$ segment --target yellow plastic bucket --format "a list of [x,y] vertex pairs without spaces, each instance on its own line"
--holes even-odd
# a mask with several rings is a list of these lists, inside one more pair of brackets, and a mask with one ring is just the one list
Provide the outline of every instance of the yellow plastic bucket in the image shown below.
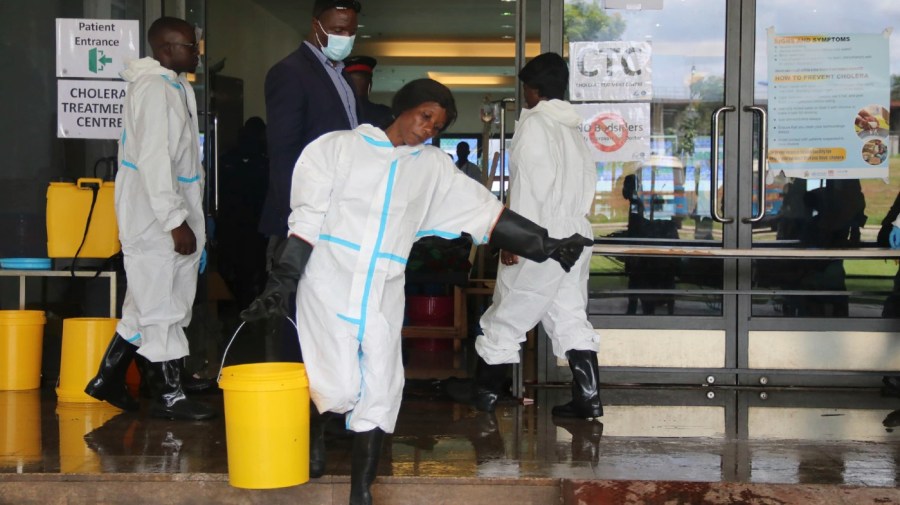
[[[79,178],[77,183],[51,182],[47,192],[46,219],[48,258],[73,258],[84,238],[84,244],[78,256],[84,258],[107,258],[119,252],[118,230],[114,207],[114,198],[115,186],[113,182],[106,182],[96,178]],[[86,238],[85,232],[93,194],[91,186],[99,187],[97,197]]]
[[18,472],[25,468],[28,464],[40,462],[42,458],[40,389],[22,391],[0,391],[0,468],[15,468]]
[[44,311],[32,310],[0,310],[0,390],[21,390],[36,389],[40,387],[43,331],[46,320]]
[[102,467],[99,454],[88,446],[85,440],[85,435],[98,428],[114,417],[122,413],[120,410],[104,402],[94,404],[78,403],[67,403],[59,402],[56,409],[59,433],[59,445],[60,473],[102,473]]
[[114,337],[118,320],[113,318],[72,318],[63,320],[63,329],[60,364],[60,375],[56,390],[59,401],[73,403],[99,403],[99,401],[84,393],[84,389],[90,380],[96,375],[101,361],[110,341]]
[[227,455],[230,483],[233,487],[252,489],[267,489],[294,486],[309,481],[309,389],[305,366],[301,363],[272,362],[229,366],[222,369],[219,385],[223,391],[226,428]]

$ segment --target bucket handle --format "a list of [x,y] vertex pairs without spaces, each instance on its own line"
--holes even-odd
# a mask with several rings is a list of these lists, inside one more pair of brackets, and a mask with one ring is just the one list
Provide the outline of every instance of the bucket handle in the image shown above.
[[[247,322],[243,320],[236,330],[226,346],[225,350],[224,350],[222,359],[218,373],[217,372],[216,383],[220,382],[222,372],[227,355],[228,352],[232,344],[240,331]],[[295,321],[289,316],[284,317],[290,322],[297,332],[299,342],[299,329]]]

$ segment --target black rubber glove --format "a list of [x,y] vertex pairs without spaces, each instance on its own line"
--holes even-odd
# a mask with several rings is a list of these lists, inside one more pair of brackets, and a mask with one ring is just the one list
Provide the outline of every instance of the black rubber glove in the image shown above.
[[270,317],[282,317],[287,315],[289,297],[294,293],[313,249],[312,245],[296,236],[289,236],[287,240],[281,244],[275,253],[276,263],[269,275],[265,289],[248,307],[240,313],[240,317],[244,322],[256,321]]
[[548,231],[522,216],[506,208],[498,220],[490,237],[489,244],[499,248],[519,255],[533,261],[542,262],[549,258],[557,261],[565,271],[569,272],[571,268],[577,261],[585,247],[593,246],[593,240],[575,233],[566,239],[556,239],[548,236]]

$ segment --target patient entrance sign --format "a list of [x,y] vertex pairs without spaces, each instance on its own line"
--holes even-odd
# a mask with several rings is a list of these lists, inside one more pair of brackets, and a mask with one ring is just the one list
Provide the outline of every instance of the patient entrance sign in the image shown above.
[[57,65],[56,77],[117,78],[129,60],[138,59],[141,37],[138,20],[64,19],[56,19]]

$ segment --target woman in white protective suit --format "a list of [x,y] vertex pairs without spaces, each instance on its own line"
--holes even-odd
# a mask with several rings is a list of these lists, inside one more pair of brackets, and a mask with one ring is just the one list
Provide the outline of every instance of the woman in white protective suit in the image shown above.
[[[567,359],[573,375],[572,402],[553,408],[552,415],[577,418],[597,418],[603,414],[598,388],[597,335],[587,318],[587,288],[591,251],[585,250],[572,269],[565,272],[548,264],[519,259],[513,250],[503,250],[492,304],[479,321],[483,334],[477,337],[475,347],[479,357],[473,391],[460,392],[448,391],[454,398],[473,403],[478,410],[492,412],[503,389],[509,364],[519,362],[519,350],[527,332],[540,322],[548,333],[555,357]],[[569,80],[566,61],[556,53],[544,53],[531,60],[519,73],[526,107],[517,123],[511,146],[510,163],[510,209],[548,229],[550,235],[563,236],[574,233],[592,237],[592,229],[587,217],[595,195],[596,167],[580,129],[582,118],[570,103],[562,100]]]
[[198,268],[205,240],[205,226],[202,206],[204,175],[200,160],[196,99],[185,73],[196,70],[199,53],[194,28],[182,19],[163,17],[154,22],[148,30],[148,39],[154,55],[130,62],[122,77],[128,82],[124,107],[124,127],[119,146],[119,168],[116,179],[115,207],[128,285],[119,323],[100,365],[99,372],[86,386],[85,393],[125,410],[138,410],[138,404],[127,392],[124,379],[128,367],[137,353],[146,358],[152,372],[154,401],[150,413],[156,417],[193,420],[211,419],[217,413],[208,406],[188,399],[182,389],[183,359],[189,352],[184,329],[190,322],[198,275]]
[[456,169],[452,161],[441,149],[421,144],[450,125],[456,116],[455,102],[447,87],[428,78],[408,82],[394,97],[392,108],[396,120],[384,131],[366,123],[353,130],[325,134],[305,149],[294,168],[288,238],[281,250],[264,292],[240,315],[246,322],[285,314],[287,297],[297,288],[297,319],[301,346],[309,378],[312,403],[310,473],[315,478],[325,473],[324,412],[346,413],[346,426],[354,433],[350,504],[371,504],[370,486],[374,479],[384,434],[394,431],[405,380],[401,360],[401,329],[403,324],[405,263],[414,242],[424,235],[455,237],[467,231],[478,244],[487,242],[541,262],[551,257],[567,269],[591,241],[577,234],[563,240],[548,237],[546,230],[506,209],[486,189]]

